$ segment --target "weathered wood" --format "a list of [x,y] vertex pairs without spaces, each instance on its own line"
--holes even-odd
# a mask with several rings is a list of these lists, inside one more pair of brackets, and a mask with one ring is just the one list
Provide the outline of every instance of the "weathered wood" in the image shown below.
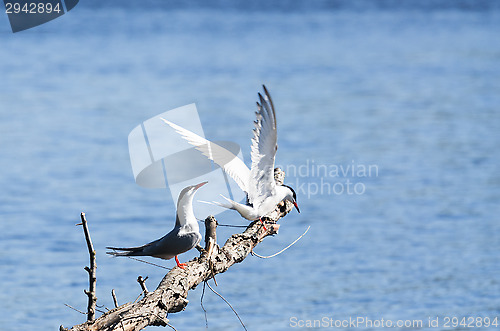
[[116,295],[114,289],[112,289],[111,293],[113,300],[115,309],[116,308],[119,306],[118,303]]
[[212,216],[210,216],[205,219],[205,249],[207,253],[208,256],[210,257],[212,254],[213,249],[216,244],[216,231],[217,223],[216,219]]
[[87,320],[90,322],[94,320],[95,316],[96,304],[97,300],[96,293],[96,253],[93,247],[87,222],[85,215],[82,211],[81,216],[81,224],[83,228],[89,254],[90,266],[83,268],[89,273],[89,290],[83,290],[88,297]]
[[139,283],[144,294],[145,295],[149,292],[146,286],[145,282],[148,278],[149,277],[143,278],[142,276],[138,276],[137,281]]

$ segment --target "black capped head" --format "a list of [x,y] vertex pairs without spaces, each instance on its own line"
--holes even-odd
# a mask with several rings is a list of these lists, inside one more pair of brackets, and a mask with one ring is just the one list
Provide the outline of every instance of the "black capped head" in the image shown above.
[[281,185],[288,188],[292,193],[292,198],[293,198],[292,202],[299,213],[300,213],[300,209],[299,208],[296,199],[297,201],[297,197],[295,192],[292,187],[291,187],[287,185]]

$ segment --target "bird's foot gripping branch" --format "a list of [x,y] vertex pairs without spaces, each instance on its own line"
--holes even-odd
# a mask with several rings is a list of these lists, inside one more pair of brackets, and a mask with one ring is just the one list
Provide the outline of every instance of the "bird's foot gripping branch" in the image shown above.
[[[165,275],[155,291],[146,293],[140,301],[126,303],[107,312],[98,318],[74,326],[69,330],[141,330],[148,326],[166,326],[169,322],[166,317],[168,313],[173,313],[183,311],[189,302],[187,298],[189,290],[193,289],[199,284],[212,278],[217,274],[226,272],[233,264],[242,262],[252,251],[254,247],[266,237],[278,233],[279,225],[275,223],[295,207],[291,201],[283,200],[273,212],[263,219],[266,225],[266,231],[260,221],[254,221],[241,233],[233,234],[221,248],[216,243],[216,230],[217,222],[213,216],[209,216],[205,221],[205,249],[200,249],[201,255],[186,263],[185,269],[175,267]],[[281,176],[279,168],[276,175]],[[61,326],[60,330],[68,330]]]

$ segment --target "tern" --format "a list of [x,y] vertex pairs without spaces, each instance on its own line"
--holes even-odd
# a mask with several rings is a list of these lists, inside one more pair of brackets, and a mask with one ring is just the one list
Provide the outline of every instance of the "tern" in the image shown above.
[[200,241],[202,237],[199,231],[199,227],[198,222],[194,215],[192,203],[195,192],[202,186],[208,182],[202,182],[202,183],[184,188],[179,195],[177,203],[176,222],[173,230],[171,231],[162,238],[139,247],[124,248],[110,247],[105,247],[115,251],[106,253],[115,256],[150,256],[167,260],[174,257],[178,267],[184,269],[187,264],[179,262],[177,255],[188,251],[195,247]]
[[267,89],[263,84],[264,96],[258,93],[259,99],[257,103],[256,120],[254,124],[253,135],[251,147],[251,169],[247,167],[244,162],[230,151],[200,136],[165,119],[160,118],[198,150],[224,170],[247,195],[246,204],[241,204],[221,195],[227,203],[212,202],[215,204],[230,209],[234,209],[244,218],[250,220],[260,220],[275,209],[278,203],[284,200],[290,200],[300,214],[300,210],[296,201],[296,195],[293,189],[286,185],[276,185],[274,178],[274,167],[277,148],[277,130],[275,109],[270,95]]

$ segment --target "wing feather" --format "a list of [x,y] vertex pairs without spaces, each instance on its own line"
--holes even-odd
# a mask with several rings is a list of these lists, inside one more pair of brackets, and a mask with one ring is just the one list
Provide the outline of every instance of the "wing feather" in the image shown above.
[[259,101],[257,104],[256,121],[254,121],[254,126],[251,150],[251,157],[252,163],[250,173],[249,190],[249,202],[257,205],[268,196],[275,194],[276,185],[274,179],[274,171],[275,157],[277,149],[277,127],[275,111],[273,103],[267,88],[263,85],[264,93],[264,97],[259,93]]
[[161,118],[164,122],[170,126],[186,140],[204,155],[222,168],[237,184],[245,193],[248,193],[248,186],[250,174],[250,171],[243,161],[230,151],[225,148],[202,137],[165,119]]

